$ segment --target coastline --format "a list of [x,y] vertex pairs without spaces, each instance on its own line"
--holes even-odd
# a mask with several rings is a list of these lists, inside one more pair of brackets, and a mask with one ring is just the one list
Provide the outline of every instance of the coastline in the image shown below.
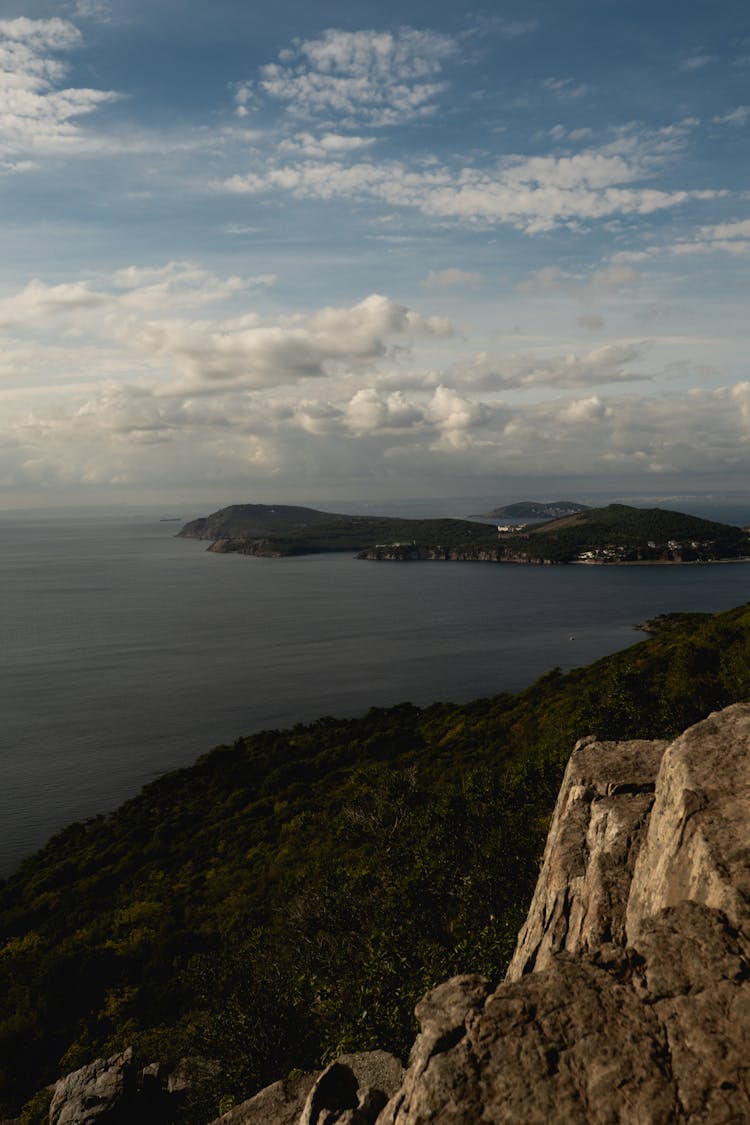
[[571,560],[567,565],[612,567],[613,566],[703,566],[721,564],[750,563],[750,555],[740,557],[733,557],[713,559],[679,560],[618,560],[614,561],[602,560]]

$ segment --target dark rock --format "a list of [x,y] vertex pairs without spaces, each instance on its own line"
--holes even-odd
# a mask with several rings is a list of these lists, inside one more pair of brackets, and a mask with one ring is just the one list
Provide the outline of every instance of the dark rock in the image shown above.
[[392,1094],[399,1088],[403,1075],[403,1067],[398,1059],[383,1050],[342,1055],[319,1075],[310,1092],[298,1125],[372,1125]]

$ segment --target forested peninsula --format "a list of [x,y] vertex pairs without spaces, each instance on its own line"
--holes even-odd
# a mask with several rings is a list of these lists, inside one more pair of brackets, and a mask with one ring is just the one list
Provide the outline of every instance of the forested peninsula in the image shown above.
[[66,828],[0,886],[0,1114],[31,1123],[46,1121],[50,1081],[95,1059],[132,1046],[139,1066],[191,1057],[210,1061],[181,1103],[175,1121],[204,1125],[223,1109],[280,1077],[321,1066],[345,1051],[385,1048],[404,1058],[414,1035],[414,1002],[439,981],[457,972],[478,972],[497,982],[504,972],[534,888],[554,802],[571,749],[578,738],[595,734],[601,739],[668,738],[717,709],[750,697],[750,605],[714,616],[693,614],[660,617],[653,638],[564,676],[556,669],[519,695],[504,694],[458,706],[448,703],[375,709],[358,719],[321,718],[313,724],[258,733],[207,753],[195,766],[164,776],[112,814]]
[[258,505],[234,505],[184,525],[179,536],[209,540],[211,552],[276,557],[344,551],[357,553],[357,558],[378,561],[474,561],[504,563],[560,564],[691,563],[750,558],[750,538],[742,528],[663,509],[641,509],[613,503],[605,508],[581,510],[562,517],[512,529],[466,519],[408,519],[334,514],[303,507]]

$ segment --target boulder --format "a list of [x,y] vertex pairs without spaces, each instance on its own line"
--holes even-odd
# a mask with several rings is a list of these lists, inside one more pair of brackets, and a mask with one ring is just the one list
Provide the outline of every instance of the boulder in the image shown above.
[[321,1072],[275,1083],[219,1118],[211,1125],[335,1125],[373,1125],[380,1112],[401,1084],[404,1069],[400,1061],[388,1052],[375,1051],[342,1055]]
[[391,1096],[400,1086],[403,1076],[403,1066],[396,1057],[382,1050],[342,1055],[318,1076],[309,1094],[298,1125],[373,1125]]
[[313,1074],[306,1074],[297,1078],[279,1081],[265,1088],[250,1099],[233,1108],[211,1124],[213,1125],[255,1125],[297,1125],[306,1103],[308,1094],[314,1083],[317,1076]]
[[49,1113],[49,1125],[98,1125],[105,1122],[125,1122],[136,1086],[132,1047],[107,1059],[100,1058],[60,1079],[55,1086]]

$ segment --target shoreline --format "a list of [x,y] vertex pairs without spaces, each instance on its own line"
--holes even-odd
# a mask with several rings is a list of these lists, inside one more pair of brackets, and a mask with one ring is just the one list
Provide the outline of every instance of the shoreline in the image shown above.
[[707,566],[721,564],[750,563],[750,556],[741,556],[743,557],[696,560],[617,560],[613,561],[603,560],[584,560],[576,559],[572,560],[566,565],[593,566]]

